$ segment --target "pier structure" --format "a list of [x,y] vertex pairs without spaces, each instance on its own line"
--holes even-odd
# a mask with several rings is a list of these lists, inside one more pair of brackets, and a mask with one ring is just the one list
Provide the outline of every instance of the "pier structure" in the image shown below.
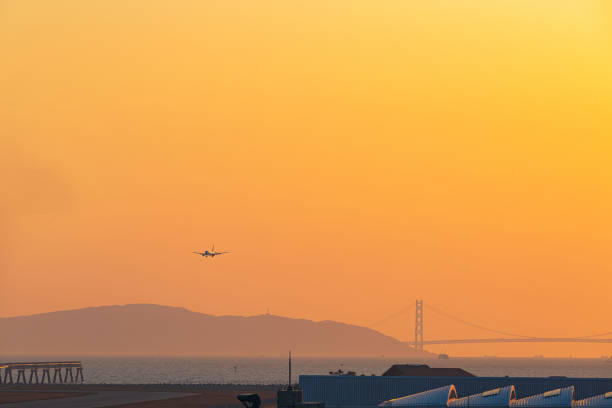
[[[46,378],[46,383],[67,383],[84,382],[82,362],[78,361],[64,361],[62,362],[24,362],[0,363],[0,384],[44,384]],[[53,370],[53,380],[51,380],[51,370]],[[26,370],[29,376],[26,380]],[[39,378],[39,369],[42,375]]]

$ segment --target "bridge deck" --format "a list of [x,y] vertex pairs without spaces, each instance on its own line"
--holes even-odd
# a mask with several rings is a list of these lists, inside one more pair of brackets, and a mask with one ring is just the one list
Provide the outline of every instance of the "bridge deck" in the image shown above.
[[[612,343],[612,338],[534,338],[499,338],[453,339],[431,340],[424,340],[423,344],[427,345],[446,344],[466,344],[470,343],[474,344],[479,343]],[[415,341],[410,341],[409,344],[414,345]]]

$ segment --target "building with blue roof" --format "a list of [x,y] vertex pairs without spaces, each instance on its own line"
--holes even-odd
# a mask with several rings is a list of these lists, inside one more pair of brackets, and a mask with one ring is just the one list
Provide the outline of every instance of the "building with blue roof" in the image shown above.
[[[612,389],[612,378],[529,377],[420,377],[398,376],[348,376],[326,375],[300,375],[299,384],[304,394],[304,401],[325,403],[326,408],[374,408],[383,402],[408,396],[446,386],[454,385],[458,398],[470,396],[470,405],[482,397],[476,396],[492,389],[514,386],[516,398],[534,397],[560,388],[574,387],[574,399],[578,400],[605,394]],[[535,399],[522,401],[521,404],[534,404],[539,400],[549,403],[561,399],[541,396]],[[571,398],[558,407],[571,407]],[[449,402],[449,407],[453,405],[467,402]],[[538,405],[519,405],[529,407]],[[566,396],[567,390],[562,395]],[[553,405],[541,405],[547,407]]]

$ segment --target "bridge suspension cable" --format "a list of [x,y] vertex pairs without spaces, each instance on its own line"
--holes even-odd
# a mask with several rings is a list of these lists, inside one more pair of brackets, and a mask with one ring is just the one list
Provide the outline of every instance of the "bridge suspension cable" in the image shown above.
[[579,336],[582,338],[591,338],[603,336],[610,335],[612,335],[612,332],[606,332],[602,333],[595,334],[584,336]]
[[[605,332],[583,336],[562,338],[543,338],[508,332],[494,329],[468,321],[439,309],[426,303],[424,307],[429,310],[449,319],[474,328],[494,333],[512,337],[513,338],[488,339],[430,340],[422,342],[425,344],[444,344],[469,343],[530,342],[567,342],[612,343],[612,339],[602,339],[597,337],[612,335],[612,331]],[[379,320],[368,325],[367,327],[374,328],[414,310],[416,304],[412,304],[390,314]]]
[[533,336],[528,336],[519,334],[511,333],[493,329],[477,324],[473,323],[447,313],[428,304],[425,304],[425,308],[426,308],[447,318],[461,323],[465,325],[498,334],[515,337],[526,338],[531,339],[536,337]]
[[375,327],[394,319],[399,316],[412,310],[415,306],[415,304],[411,304],[411,305],[406,307],[383,318],[373,323],[368,325],[368,327]]

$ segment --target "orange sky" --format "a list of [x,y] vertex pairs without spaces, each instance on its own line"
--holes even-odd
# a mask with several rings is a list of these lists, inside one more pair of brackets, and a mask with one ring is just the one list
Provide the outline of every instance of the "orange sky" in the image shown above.
[[[211,314],[273,314],[367,325],[422,298],[426,303],[484,326],[536,336],[570,336],[612,331],[612,163],[612,15],[605,1],[343,1],[79,1],[0,0],[0,317],[96,305],[147,302],[181,306]],[[612,354],[612,345],[508,345],[440,346],[430,350],[455,354],[595,356]],[[487,337],[496,335],[457,324],[425,311],[425,338]],[[413,316],[409,314],[376,328],[401,339],[412,338]],[[211,245],[233,252],[210,261],[189,253]]]

